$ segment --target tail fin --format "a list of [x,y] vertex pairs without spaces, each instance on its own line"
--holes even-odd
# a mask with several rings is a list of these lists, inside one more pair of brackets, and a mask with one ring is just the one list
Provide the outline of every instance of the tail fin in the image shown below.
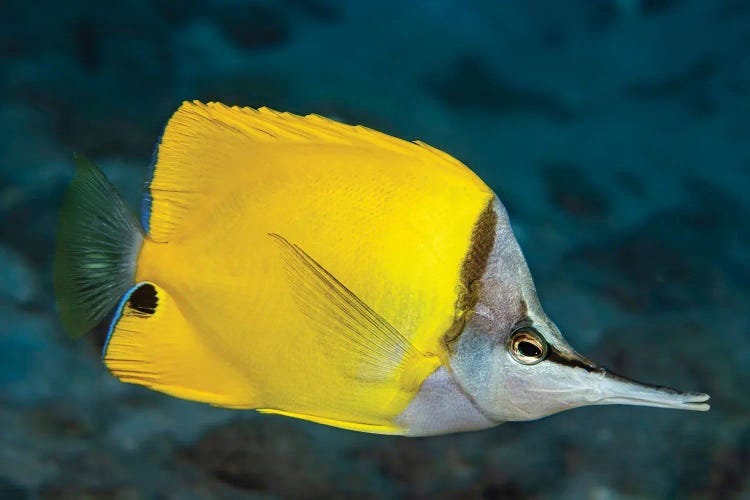
[[64,197],[60,218],[55,259],[54,284],[60,318],[65,328],[72,337],[78,337],[89,331],[104,319],[134,282],[136,260],[143,240],[143,232],[114,187],[93,163],[82,157],[76,155],[76,173]]

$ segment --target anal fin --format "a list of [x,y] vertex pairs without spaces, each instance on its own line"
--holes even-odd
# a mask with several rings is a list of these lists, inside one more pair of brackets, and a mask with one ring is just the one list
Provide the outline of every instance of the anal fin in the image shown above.
[[403,429],[396,425],[383,425],[352,422],[304,414],[281,410],[264,408],[258,410],[259,413],[280,415],[309,421],[324,425],[361,432],[389,435],[403,435]]
[[255,408],[254,391],[240,371],[212,350],[184,316],[174,299],[163,289],[151,282],[141,282],[132,287],[123,297],[113,320],[102,355],[104,363],[114,375],[122,381],[141,385],[180,398],[234,408]]

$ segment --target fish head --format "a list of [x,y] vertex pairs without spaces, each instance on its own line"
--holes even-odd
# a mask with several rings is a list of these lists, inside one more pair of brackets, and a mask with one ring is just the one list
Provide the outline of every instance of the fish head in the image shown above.
[[611,372],[576,352],[566,341],[557,327],[545,314],[539,302],[527,265],[510,227],[507,214],[497,199],[494,208],[496,215],[496,236],[484,273],[478,286],[476,302],[460,334],[449,343],[450,369],[457,381],[485,415],[496,422],[532,420],[569,409],[588,405],[621,404],[704,411],[709,409],[707,394],[686,392],[634,381]]

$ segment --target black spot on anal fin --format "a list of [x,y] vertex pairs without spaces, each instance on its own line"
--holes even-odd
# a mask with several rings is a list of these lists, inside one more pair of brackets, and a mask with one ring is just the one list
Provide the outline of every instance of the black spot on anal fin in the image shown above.
[[157,292],[153,285],[149,283],[145,283],[133,291],[128,301],[130,307],[139,312],[146,315],[152,315],[155,313],[158,302]]

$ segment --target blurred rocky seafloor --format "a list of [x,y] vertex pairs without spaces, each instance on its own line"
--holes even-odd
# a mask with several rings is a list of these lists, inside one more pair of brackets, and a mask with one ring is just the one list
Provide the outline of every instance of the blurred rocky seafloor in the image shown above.
[[[593,0],[508,2],[443,0],[383,1],[304,0],[69,2],[0,2],[0,449],[0,498],[243,498],[248,497],[599,498],[750,498],[750,230],[748,224],[750,173],[750,3],[739,0]],[[58,206],[77,150],[95,159],[136,208],[154,142],[167,118],[185,98],[320,114],[426,142],[447,151],[471,166],[505,201],[546,310],[576,349],[607,366],[637,379],[712,394],[712,410],[705,414],[625,407],[585,408],[529,423],[508,424],[484,432],[420,439],[364,435],[278,417],[219,409],[177,400],[115,381],[99,361],[100,334],[75,343],[67,339],[56,318],[50,276]]]

